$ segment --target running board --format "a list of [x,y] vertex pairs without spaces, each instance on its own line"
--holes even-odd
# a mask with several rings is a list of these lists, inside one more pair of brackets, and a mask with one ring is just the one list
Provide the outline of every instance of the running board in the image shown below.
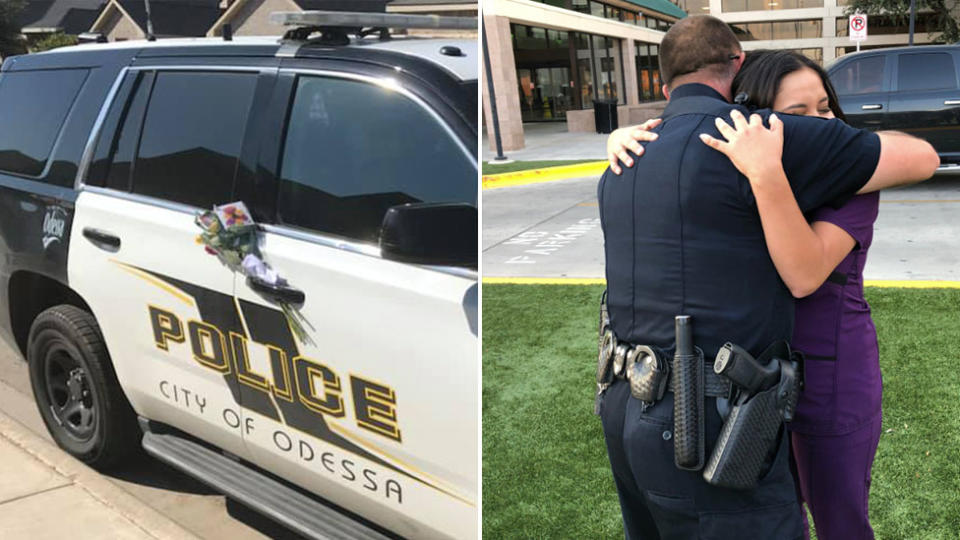
[[960,174],[960,164],[951,163],[942,164],[936,171],[936,174]]
[[188,439],[177,435],[155,433],[145,430],[142,445],[147,453],[222,492],[232,498],[307,537],[319,540],[360,539],[383,540],[390,537],[263,474]]

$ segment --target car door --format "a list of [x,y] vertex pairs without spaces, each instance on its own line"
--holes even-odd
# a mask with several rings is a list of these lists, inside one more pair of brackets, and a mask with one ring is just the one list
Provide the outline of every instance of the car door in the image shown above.
[[901,52],[896,55],[896,83],[891,97],[887,128],[905,132],[924,139],[931,143],[940,155],[951,154],[955,163],[960,156],[960,89],[958,83],[955,57],[950,50],[943,49],[921,52]]
[[238,67],[189,66],[176,68],[143,66],[126,69],[111,107],[98,122],[103,125],[76,206],[68,269],[70,285],[87,300],[103,331],[121,386],[138,414],[178,428],[236,454],[243,455],[239,386],[233,374],[232,336],[244,333],[234,299],[234,273],[196,243],[198,228],[194,222],[198,210],[232,201],[236,172],[245,168],[238,162],[257,92],[269,92],[274,72]]
[[[330,71],[281,70],[273,107],[277,131],[267,131],[259,169],[275,176],[274,216],[263,227],[261,250],[265,262],[289,283],[287,291],[269,291],[239,278],[235,291],[250,332],[251,385],[272,396],[284,420],[260,419],[244,436],[255,463],[401,535],[415,537],[474,537],[477,525],[478,437],[477,270],[422,266],[383,259],[377,246],[380,225],[388,206],[419,202],[458,202],[477,206],[477,159],[423,99],[395,79]],[[283,313],[281,300],[286,297],[302,322],[294,322]]]
[[884,129],[889,101],[889,78],[890,69],[887,56],[882,53],[863,55],[859,55],[839,63],[830,70],[829,75],[838,95],[841,107],[849,123],[854,127],[872,130]]

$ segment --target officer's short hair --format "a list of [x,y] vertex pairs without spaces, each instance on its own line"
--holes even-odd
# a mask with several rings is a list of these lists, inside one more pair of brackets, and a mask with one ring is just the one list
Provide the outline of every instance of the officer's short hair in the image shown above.
[[676,77],[708,69],[716,76],[723,78],[732,78],[734,74],[731,56],[741,52],[740,44],[733,32],[727,24],[716,18],[708,15],[694,15],[682,19],[673,25],[664,36],[661,45],[659,58],[661,78],[668,87]]

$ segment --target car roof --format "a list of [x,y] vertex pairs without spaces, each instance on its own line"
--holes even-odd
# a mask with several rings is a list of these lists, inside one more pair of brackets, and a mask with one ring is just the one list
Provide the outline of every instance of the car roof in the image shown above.
[[[461,39],[394,39],[385,41],[373,40],[364,40],[361,46],[379,50],[395,52],[420,58],[438,64],[461,80],[474,80],[479,79],[477,49],[478,51],[477,40]],[[440,53],[443,47],[457,47],[461,52],[461,56],[451,56]]]
[[[209,49],[210,56],[225,55],[275,56],[282,47],[294,47],[298,50],[310,45],[310,41],[300,42],[285,41],[278,36],[238,37],[228,42],[219,37],[207,38],[163,38],[153,41],[137,40],[103,43],[89,43],[55,49],[29,56],[37,57],[77,53],[96,55],[98,51],[129,51],[132,56],[154,56],[167,49],[179,48],[176,54],[192,49]],[[436,65],[461,81],[475,80],[479,77],[476,40],[462,39],[428,38],[398,36],[384,42],[375,37],[352,39],[350,44],[339,48],[357,51],[367,49],[411,57]],[[455,47],[461,51],[462,56],[451,56],[440,52],[445,47]]]

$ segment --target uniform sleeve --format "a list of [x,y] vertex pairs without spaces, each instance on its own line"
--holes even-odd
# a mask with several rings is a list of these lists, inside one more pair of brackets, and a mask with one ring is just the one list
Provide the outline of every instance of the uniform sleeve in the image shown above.
[[783,114],[778,116],[784,121],[784,138],[783,161],[785,171],[801,210],[805,212],[827,205],[838,209],[866,184],[876,170],[880,153],[880,138],[874,133],[853,128],[838,119],[829,120]]
[[831,223],[839,227],[849,234],[860,246],[868,246],[872,240],[873,226],[878,214],[879,193],[875,192],[855,196],[838,208],[824,206],[810,214],[810,222],[826,222]]

